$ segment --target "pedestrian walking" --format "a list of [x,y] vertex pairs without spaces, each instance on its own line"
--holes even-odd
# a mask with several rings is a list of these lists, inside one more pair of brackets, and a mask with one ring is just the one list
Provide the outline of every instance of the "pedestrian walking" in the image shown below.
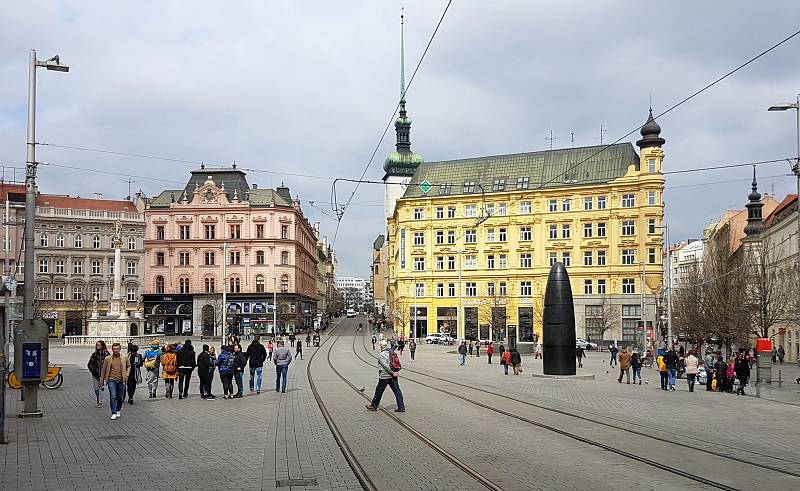
[[267,344],[266,348],[267,352],[267,361],[271,361],[273,356],[273,350],[274,348],[272,339],[270,339]]
[[535,359],[543,359],[543,347],[542,343],[538,343],[536,346],[535,351]]
[[306,347],[310,347],[311,341],[312,340],[311,335],[309,330],[306,335]]
[[125,382],[128,378],[130,370],[129,358],[121,356],[121,347],[120,343],[112,343],[112,355],[104,357],[100,375],[100,386],[101,390],[107,385],[109,389],[109,398],[111,413],[110,420],[115,420],[121,417],[121,408],[123,404],[125,395]]
[[96,404],[98,408],[102,406],[100,399],[100,393],[102,386],[100,382],[101,376],[101,367],[102,369],[104,359],[109,355],[104,341],[98,340],[95,346],[95,350],[91,355],[87,364],[87,366],[93,378],[93,389],[96,396]]
[[628,350],[626,345],[619,354],[619,361],[620,373],[618,378],[618,382],[622,383],[623,374],[625,375],[627,384],[630,384],[630,378],[631,358],[632,354]]
[[173,398],[173,394],[175,381],[178,377],[177,362],[177,357],[174,344],[168,344],[166,347],[166,351],[161,357],[161,362],[162,372],[161,377],[165,383],[165,398]]
[[375,334],[373,334],[371,338],[372,345],[372,349],[375,350],[375,346],[377,339]]
[[582,359],[586,356],[583,347],[579,346],[576,346],[576,357],[578,365],[578,368],[582,368]]
[[694,387],[696,380],[697,375],[699,371],[699,359],[695,356],[693,351],[689,351],[685,359],[685,371],[689,388],[689,392],[694,392]]
[[503,354],[506,350],[505,347],[502,342],[499,345],[499,349],[498,351],[500,359],[502,360]]
[[772,350],[772,360],[773,364],[777,362],[777,350],[775,346],[773,346],[771,352]]
[[[398,356],[392,352],[386,341],[381,341],[380,344],[381,351],[377,360],[378,366],[378,383],[375,390],[374,396],[370,404],[365,406],[368,411],[377,411],[383,394],[388,385],[395,395],[396,402],[396,406],[395,412],[405,412],[405,406],[401,389],[400,390],[398,379],[399,375],[398,371],[400,366],[394,367],[392,358]],[[399,359],[397,363],[399,366]]]
[[704,358],[704,365],[706,376],[706,391],[713,391],[712,386],[714,378],[714,363],[715,359],[712,351],[707,351],[707,352]]
[[288,368],[292,360],[292,355],[290,350],[284,346],[284,342],[283,339],[278,339],[278,347],[275,351],[274,358],[274,363],[276,367],[276,392],[280,391],[280,392],[285,393],[287,384]]
[[727,365],[724,361],[722,355],[718,355],[717,360],[715,363],[714,367],[716,374],[717,387],[717,391],[721,392],[724,391],[727,384]]
[[749,363],[745,357],[741,352],[737,357],[734,370],[737,378],[739,381],[739,386],[737,390],[737,395],[745,395],[745,388],[748,382],[750,375],[750,368]]
[[196,357],[192,343],[190,339],[187,339],[184,343],[181,349],[177,351],[176,355],[178,367],[178,385],[179,399],[188,398],[188,389],[192,374],[196,366]]
[[473,356],[474,346],[474,344],[472,340],[469,341],[468,350],[469,356]]
[[237,393],[232,398],[242,398],[244,385],[243,382],[243,375],[247,362],[247,357],[242,351],[241,344],[237,344],[234,346],[233,357],[234,378],[237,386]]
[[151,342],[149,349],[145,352],[144,356],[145,380],[148,386],[148,392],[149,398],[155,398],[159,380],[160,378],[160,371],[161,349],[159,341],[155,340]]
[[785,351],[783,346],[782,345],[778,347],[777,354],[779,364],[783,365],[785,356]]
[[465,364],[466,357],[467,353],[467,350],[466,341],[462,341],[461,345],[459,346],[458,351],[459,356],[460,366],[464,366]]
[[409,342],[409,348],[411,361],[415,361],[415,353],[417,348],[417,344],[415,340],[413,339],[412,338]]
[[731,393],[733,392],[733,388],[736,377],[735,370],[735,366],[734,359],[729,359],[727,363],[726,370],[726,379],[727,383],[725,389],[726,392]]
[[294,333],[290,333],[289,335],[290,345],[292,347],[294,347],[295,343],[295,337]]
[[296,354],[295,357],[301,359],[303,359],[303,346],[301,341],[298,341],[297,344]]
[[665,360],[665,355],[659,354],[657,358],[657,362],[660,378],[661,390],[668,391],[668,380],[669,376],[667,366]]
[[[257,394],[260,394],[263,376],[263,365],[267,358],[267,351],[260,341],[260,336],[256,335],[251,343],[247,348],[246,355],[248,361],[250,378],[249,379],[249,392],[256,390]],[[301,347],[301,342],[297,344]]]
[[510,362],[513,368],[514,375],[518,375],[522,373],[521,360],[521,356],[519,352],[518,352],[516,348],[512,348],[510,354]]
[[492,357],[494,353],[494,348],[493,344],[490,340],[489,342],[486,351],[488,360],[488,364],[492,364]]
[[500,359],[500,363],[504,371],[504,375],[508,375],[508,368],[511,363],[511,354],[510,350],[505,350],[501,352]]
[[211,391],[211,386],[213,379],[213,375],[215,368],[215,361],[211,356],[209,345],[205,344],[202,347],[202,351],[198,356],[196,361],[199,379],[200,381],[200,395],[202,399],[215,399]]
[[668,389],[672,391],[676,391],[675,386],[678,364],[679,364],[679,358],[677,354],[673,345],[666,354],[664,361],[667,367],[668,373]]
[[399,351],[399,354],[402,355],[405,347],[406,341],[404,336],[401,336],[399,340],[397,342],[396,349],[400,350]]
[[638,379],[638,384],[641,385],[642,381],[641,372],[642,364],[642,359],[640,355],[637,350],[634,350],[631,356],[631,368],[633,372],[633,383],[636,384]]
[[133,404],[134,402],[133,398],[138,384],[142,383],[141,368],[143,364],[143,359],[142,355],[138,353],[139,347],[136,345],[131,345],[128,354],[128,360],[130,367],[129,375],[127,379],[127,395],[129,404]]
[[613,367],[617,365],[617,359],[618,349],[615,343],[609,345],[610,358],[609,365]]
[[233,348],[228,345],[223,346],[217,362],[218,369],[223,387],[223,399],[233,399],[234,357]]
[[475,347],[475,356],[478,357],[480,356],[480,348],[481,344],[480,340],[476,340]]

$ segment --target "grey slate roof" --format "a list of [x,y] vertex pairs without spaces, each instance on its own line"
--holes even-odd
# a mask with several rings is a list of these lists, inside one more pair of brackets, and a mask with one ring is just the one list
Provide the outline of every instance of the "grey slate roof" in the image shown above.
[[242,201],[244,200],[249,187],[246,177],[246,173],[235,168],[205,168],[192,171],[190,179],[185,188],[188,200],[192,200],[196,185],[201,187],[210,176],[218,187],[224,185],[226,194],[229,200],[233,199],[235,189],[237,191],[238,199]]
[[373,247],[376,251],[380,250],[383,245],[385,241],[385,237],[383,234],[379,234],[373,243]]
[[482,188],[485,193],[498,192],[493,190],[495,179],[505,179],[505,192],[517,190],[517,179],[527,177],[529,181],[528,189],[536,189],[542,183],[555,179],[543,187],[547,188],[602,183],[621,177],[626,173],[629,165],[639,168],[639,158],[632,144],[622,143],[613,145],[592,146],[493,156],[434,162],[421,163],[402,198],[411,198],[425,196],[418,184],[426,180],[433,186],[426,196],[443,195],[441,185],[451,184],[450,196],[464,194],[463,189],[464,182],[476,182],[473,194],[480,194]]

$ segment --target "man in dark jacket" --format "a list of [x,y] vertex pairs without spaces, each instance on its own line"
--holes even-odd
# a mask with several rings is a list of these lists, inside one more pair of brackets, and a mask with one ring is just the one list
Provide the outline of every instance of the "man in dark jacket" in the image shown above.
[[466,357],[467,353],[467,348],[466,341],[462,341],[461,346],[460,344],[458,350],[459,356],[460,366],[464,366],[465,364]]
[[250,392],[253,392],[255,387],[257,394],[260,394],[263,372],[263,364],[267,357],[267,353],[265,348],[260,342],[260,336],[256,335],[251,343],[247,348],[246,355],[249,362],[249,373],[250,371],[249,388]]
[[176,355],[177,361],[178,379],[179,399],[186,398],[188,397],[188,389],[191,375],[196,365],[195,353],[190,339],[187,339],[180,350],[179,349]]
[[198,375],[200,379],[200,394],[202,399],[215,399],[211,391],[211,387],[213,379],[214,367],[213,359],[211,357],[209,353],[209,346],[204,344],[202,347],[202,351],[197,358],[197,363]]
[[679,359],[678,355],[675,350],[674,346],[671,346],[669,350],[666,354],[664,358],[664,363],[666,364],[668,375],[668,390],[675,391],[675,385],[678,365],[679,363]]
[[741,395],[745,395],[744,389],[748,382],[750,375],[750,368],[748,360],[745,357],[743,353],[739,353],[737,356],[734,367],[735,372],[736,376],[739,381],[739,386],[736,393]]

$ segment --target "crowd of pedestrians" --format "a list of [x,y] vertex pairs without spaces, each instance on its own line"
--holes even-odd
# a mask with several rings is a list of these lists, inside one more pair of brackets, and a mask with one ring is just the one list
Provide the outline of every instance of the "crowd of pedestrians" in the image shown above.
[[[249,372],[249,391],[260,395],[262,389],[264,364],[271,360],[276,368],[275,392],[286,393],[288,369],[293,357],[282,336],[268,340],[265,346],[257,334],[244,351],[237,337],[228,337],[218,355],[215,347],[204,344],[197,354],[190,338],[181,343],[170,343],[163,345],[158,341],[153,341],[143,355],[139,353],[139,347],[129,341],[126,355],[122,355],[120,343],[113,343],[110,354],[104,341],[97,342],[87,364],[92,378],[97,407],[102,407],[101,392],[108,388],[112,421],[119,418],[126,397],[129,404],[134,404],[134,395],[139,384],[146,383],[150,400],[158,397],[159,382],[164,381],[164,399],[173,399],[177,380],[178,399],[189,398],[189,386],[195,369],[199,380],[199,394],[202,399],[212,400],[217,398],[212,392],[213,378],[218,371],[223,390],[223,399],[243,398],[245,372]],[[296,338],[293,334],[288,337],[290,343],[296,344],[296,356],[302,359],[303,347],[302,339]],[[306,337],[306,345],[310,346],[312,338],[309,333]]]

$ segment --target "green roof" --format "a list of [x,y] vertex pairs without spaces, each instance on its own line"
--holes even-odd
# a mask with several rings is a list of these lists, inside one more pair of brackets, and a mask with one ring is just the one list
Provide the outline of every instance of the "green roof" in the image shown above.
[[[426,179],[432,186],[427,196],[471,194],[480,194],[482,189],[484,193],[513,191],[527,189],[547,188],[604,183],[624,176],[631,164],[639,169],[639,157],[631,143],[562,149],[434,162],[420,163],[402,198],[412,198],[426,196],[418,185]],[[517,188],[518,179],[528,178],[528,188]],[[504,189],[498,189],[495,185],[495,180],[504,180]],[[464,183],[474,183],[473,187],[467,187]]]
[[180,201],[184,191],[182,188],[177,190],[166,190],[162,191],[159,195],[151,199],[148,203],[150,207],[155,208],[160,208],[162,207],[169,208],[172,202],[176,203]]
[[280,195],[272,189],[254,189],[249,192],[249,199],[250,205],[254,207],[263,206],[292,206],[291,201]]

